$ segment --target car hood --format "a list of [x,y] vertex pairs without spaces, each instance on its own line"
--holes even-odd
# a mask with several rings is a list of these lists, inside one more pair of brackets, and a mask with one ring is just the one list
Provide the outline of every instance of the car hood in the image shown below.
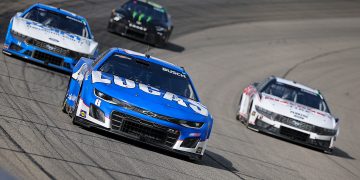
[[83,37],[70,33],[54,28],[46,26],[40,23],[35,22],[21,17],[14,17],[12,24],[12,30],[22,34],[29,37],[43,41],[47,43],[55,45],[67,49],[77,52],[85,54],[93,55],[96,50],[98,43],[90,39]]
[[[156,91],[160,94],[156,95],[146,92],[140,88],[140,85],[144,87],[145,85],[137,83],[135,83],[135,87],[131,88],[122,87],[114,83],[114,77],[106,74],[102,74],[100,78],[110,80],[106,83],[100,82],[94,82],[95,73],[93,71],[92,76],[92,81],[93,87],[102,92],[112,97],[126,102],[133,106],[135,106],[158,114],[180,119],[196,122],[206,122],[209,115],[206,107],[201,104],[190,99],[185,98],[180,96],[175,96],[180,99],[180,103],[175,99],[170,99],[165,98],[167,92],[160,90],[156,89]],[[201,108],[201,114],[193,109],[197,108],[198,112]],[[155,91],[154,87],[146,86],[147,87]]]
[[266,109],[272,112],[304,122],[307,123],[317,126],[325,128],[333,129],[336,125],[334,117],[332,117],[329,113],[325,112],[312,108],[296,103],[274,96],[263,93],[262,94],[261,103],[261,107]]
[[121,10],[123,11],[119,11],[119,13],[123,14],[129,22],[130,22],[137,25],[146,27],[148,28],[156,26],[167,27],[166,23],[156,20],[151,19],[149,20],[148,21],[149,16],[144,15],[141,19],[139,15],[135,16],[132,16],[132,12],[127,11],[125,10]]

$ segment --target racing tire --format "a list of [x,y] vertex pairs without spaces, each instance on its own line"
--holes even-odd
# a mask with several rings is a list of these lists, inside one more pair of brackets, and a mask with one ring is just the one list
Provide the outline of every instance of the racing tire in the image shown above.
[[71,113],[71,115],[72,121],[74,125],[80,125],[78,121],[77,121],[78,119],[76,115],[77,110],[79,102],[82,89],[82,84],[81,84],[79,92],[77,98],[77,100]]
[[333,154],[333,148],[329,148],[325,150],[324,151],[325,154],[329,154],[329,155]]
[[76,115],[78,105],[79,101],[79,97],[76,103],[74,108],[71,113],[72,123],[75,125],[80,125],[78,121],[78,117]]
[[191,155],[188,157],[190,161],[194,162],[201,161],[203,157],[203,155]]
[[251,114],[251,113],[253,102],[251,102],[250,105],[250,107],[248,111],[248,118],[244,118],[244,121],[243,122],[246,127],[249,128],[249,121]]
[[238,110],[236,114],[236,120],[241,121],[242,121],[242,118],[239,113],[240,109],[240,107],[242,99],[242,95],[241,95],[238,106]]
[[111,27],[111,23],[109,22],[107,27],[107,31],[111,33],[114,33],[115,32],[113,28]]

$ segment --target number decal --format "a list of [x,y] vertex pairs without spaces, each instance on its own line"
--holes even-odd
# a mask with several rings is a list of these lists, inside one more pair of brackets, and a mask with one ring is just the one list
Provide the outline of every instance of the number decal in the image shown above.
[[96,99],[95,101],[95,105],[99,107],[100,107],[101,103],[101,100],[100,99]]

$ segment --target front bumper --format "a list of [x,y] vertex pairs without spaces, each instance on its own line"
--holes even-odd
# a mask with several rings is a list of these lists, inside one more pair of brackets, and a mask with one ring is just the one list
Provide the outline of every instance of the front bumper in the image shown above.
[[116,21],[111,18],[108,25],[108,29],[109,31],[117,33],[130,38],[144,42],[151,44],[160,44],[166,41],[167,37],[167,33],[166,32],[162,32],[148,31],[150,30],[145,31],[139,30],[131,27],[130,28],[128,23],[123,21]]
[[[79,124],[89,127],[94,127],[128,138],[168,150],[191,156],[202,156],[205,152],[207,141],[205,128],[206,124],[204,124],[202,128],[198,129],[188,128],[168,122],[154,119],[138,113],[130,111],[109,103],[105,101],[101,101],[100,106],[95,105],[98,100],[97,98],[94,102],[85,102],[80,98],[76,114]],[[92,115],[95,108],[102,111],[104,114],[104,120],[98,119]]]
[[336,136],[329,136],[319,135],[315,133],[306,131],[275,121],[265,118],[266,117],[258,118],[261,116],[258,116],[255,120],[255,122],[249,124],[249,127],[260,131],[261,132],[267,133],[296,143],[311,147],[317,149],[329,152],[333,149]]
[[3,48],[3,53],[7,54],[8,55],[14,55],[28,60],[48,66],[54,68],[67,72],[71,72],[77,61],[72,58],[64,56],[61,55],[29,44],[19,41],[15,38],[8,34],[5,41]]

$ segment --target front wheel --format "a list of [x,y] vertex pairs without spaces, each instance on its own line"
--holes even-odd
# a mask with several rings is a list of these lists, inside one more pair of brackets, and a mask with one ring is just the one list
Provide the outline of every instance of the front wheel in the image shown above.
[[242,95],[241,95],[238,106],[238,110],[236,114],[236,120],[241,121],[243,121],[243,119],[240,114],[240,108],[242,99]]
[[252,106],[253,103],[251,101],[248,112],[248,116],[246,119],[245,117],[243,122],[246,127],[249,128],[249,122],[251,114]]
[[199,161],[201,161],[203,157],[203,155],[190,155],[189,158],[189,160],[194,162]]

